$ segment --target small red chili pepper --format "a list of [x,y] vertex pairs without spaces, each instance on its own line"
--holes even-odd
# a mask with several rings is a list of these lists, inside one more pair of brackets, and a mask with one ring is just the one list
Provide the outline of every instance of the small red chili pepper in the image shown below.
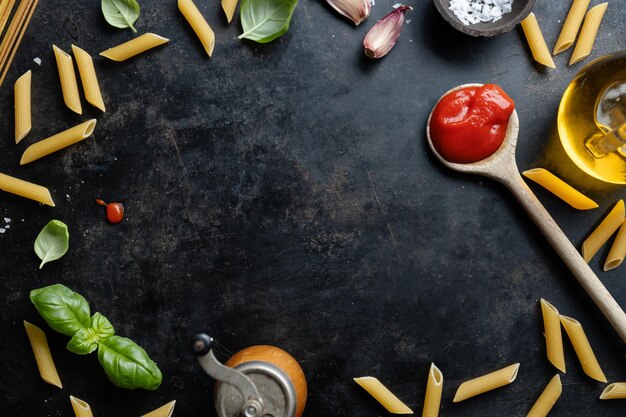
[[124,206],[120,203],[106,203],[100,199],[96,199],[96,203],[102,206],[106,206],[107,215],[107,219],[110,223],[114,224],[119,223],[123,220],[124,216]]

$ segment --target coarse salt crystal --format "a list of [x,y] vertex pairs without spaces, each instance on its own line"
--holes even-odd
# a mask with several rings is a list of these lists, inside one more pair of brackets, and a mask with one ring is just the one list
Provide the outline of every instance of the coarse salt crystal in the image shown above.
[[6,231],[6,229],[4,228],[0,228],[0,234],[4,234]]
[[4,221],[5,223],[9,223],[11,222],[11,218],[4,217]]
[[42,62],[41,58],[37,57],[32,60],[36,63],[36,64],[40,66]]
[[483,22],[494,22],[500,20],[504,14],[511,12],[513,0],[450,0],[449,4],[449,8],[464,25],[468,25]]

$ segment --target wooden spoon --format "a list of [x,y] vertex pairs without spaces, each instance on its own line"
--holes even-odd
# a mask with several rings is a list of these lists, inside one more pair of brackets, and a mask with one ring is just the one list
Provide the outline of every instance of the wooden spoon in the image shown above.
[[[592,270],[523,180],[516,165],[515,152],[519,127],[519,119],[515,110],[510,117],[504,141],[498,150],[490,156],[477,162],[465,164],[453,163],[446,160],[438,153],[433,144],[430,134],[430,122],[433,114],[431,110],[426,130],[429,145],[436,156],[446,166],[456,171],[481,175],[491,178],[501,183],[508,188],[535,223],[580,283],[620,336],[626,343],[626,315],[622,309]],[[444,96],[452,92],[467,87],[479,86],[483,84],[466,84],[454,88],[447,92]]]

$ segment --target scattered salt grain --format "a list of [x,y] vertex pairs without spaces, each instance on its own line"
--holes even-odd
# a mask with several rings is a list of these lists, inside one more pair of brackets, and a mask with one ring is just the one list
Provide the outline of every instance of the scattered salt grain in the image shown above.
[[4,234],[6,231],[6,229],[4,228],[0,228],[0,234]]
[[11,218],[4,217],[4,219],[3,219],[5,223],[9,223],[11,222]]
[[412,19],[407,19],[405,20],[406,24],[410,24],[410,23]]
[[41,66],[42,61],[41,58],[37,57],[32,60],[38,65]]
[[504,14],[511,12],[513,0],[450,0],[450,4],[449,8],[464,25],[469,25],[483,22],[495,22],[501,19]]

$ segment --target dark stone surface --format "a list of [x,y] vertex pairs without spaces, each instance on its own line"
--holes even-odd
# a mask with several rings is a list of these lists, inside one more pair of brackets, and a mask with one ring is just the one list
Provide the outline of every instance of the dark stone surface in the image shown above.
[[[368,22],[356,28],[318,1],[301,0],[287,35],[268,45],[237,41],[239,22],[226,25],[218,2],[197,2],[218,35],[214,58],[208,59],[172,1],[143,1],[138,30],[155,32],[171,39],[170,44],[121,64],[95,59],[108,111],[102,115],[85,103],[85,115],[77,116],[63,106],[51,43],[68,50],[73,42],[93,54],[133,37],[131,32],[108,27],[102,18],[97,1],[41,2],[0,94],[0,171],[49,186],[58,206],[53,209],[2,193],[0,216],[12,218],[11,228],[0,236],[1,305],[0,388],[3,416],[71,416],[70,393],[91,403],[97,417],[137,416],[176,398],[176,416],[214,415],[211,397],[213,383],[200,369],[186,344],[193,333],[205,329],[233,351],[255,344],[272,344],[290,351],[300,362],[308,378],[310,393],[305,416],[383,416],[386,412],[351,381],[354,376],[375,375],[420,415],[428,367],[434,360],[446,377],[441,416],[523,416],[555,371],[545,358],[538,298],[544,297],[582,322],[609,381],[625,380],[624,345],[510,195],[500,185],[478,177],[458,175],[442,167],[427,148],[424,135],[426,115],[442,92],[466,82],[497,82],[516,100],[521,123],[518,153],[519,169],[543,166],[557,171],[600,203],[600,210],[576,212],[537,187],[531,186],[576,246],[617,199],[626,196],[624,189],[590,182],[568,171],[548,149],[549,137],[554,139],[556,110],[564,88],[582,65],[567,68],[570,51],[556,57],[557,71],[545,71],[533,65],[519,29],[492,39],[476,39],[454,32],[429,1],[410,2],[415,8],[394,51],[377,63],[364,59],[360,44],[369,27],[390,10],[393,1],[378,1]],[[29,289],[62,282],[80,293],[111,320],[119,333],[143,345],[164,371],[163,385],[155,392],[120,390],[108,383],[94,356],[79,357],[64,350],[68,338],[50,331],[28,300]],[[603,386],[585,377],[568,342],[563,396],[551,416],[624,416],[625,403],[598,401]],[[93,139],[22,168],[18,162],[25,146],[91,117],[99,118]],[[65,389],[59,390],[40,381],[21,322],[25,319],[45,328]],[[459,382],[516,362],[522,363],[517,381],[507,388],[458,404],[451,403]],[[32,244],[39,230],[53,217],[69,224],[72,246],[65,257],[39,270]],[[33,69],[33,131],[21,144],[13,144],[12,82],[27,69]],[[593,52],[594,57],[625,48],[624,10],[612,1]],[[550,46],[555,41],[570,2],[538,1],[535,10]],[[609,273],[600,272],[606,248],[591,263],[615,298],[626,307],[626,266]],[[125,203],[128,218],[116,227],[106,223],[104,210],[93,201],[96,197]]]

